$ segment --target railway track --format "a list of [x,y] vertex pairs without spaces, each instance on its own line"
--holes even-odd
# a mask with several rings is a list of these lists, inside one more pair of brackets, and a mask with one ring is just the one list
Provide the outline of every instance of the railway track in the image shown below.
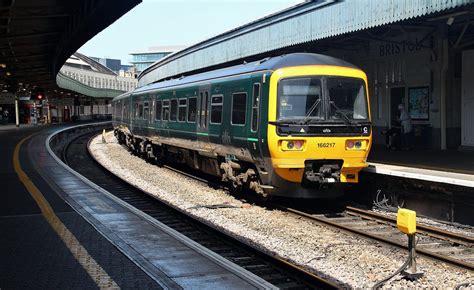
[[[277,205],[278,208],[316,222],[334,227],[341,230],[404,249],[407,249],[407,236],[396,229],[396,219],[370,211],[348,206],[343,212],[334,214],[312,214],[296,209]],[[474,238],[425,225],[417,224],[417,254],[473,271],[474,269]]]
[[[318,223],[330,226],[374,240],[381,242],[403,249],[407,249],[407,237],[399,231],[396,226],[396,219],[391,217],[370,211],[348,206],[343,211],[333,214],[314,214],[293,208],[286,207],[282,205],[269,202],[263,202],[263,205],[272,207],[289,212]],[[417,254],[439,261],[451,264],[466,269],[474,271],[474,237],[467,236],[451,232],[422,224],[417,224]],[[168,169],[207,184],[210,184],[215,187],[225,187],[217,181],[209,181],[206,177],[198,176],[187,170],[183,171],[168,165],[163,165]]]
[[[71,139],[63,148],[63,161],[75,170],[96,184],[152,217],[183,234],[218,254],[282,289],[296,289],[333,288],[344,287],[344,283],[338,284],[334,283],[287,262],[272,255],[264,252],[225,234],[208,225],[196,220],[173,207],[150,196],[141,190],[129,184],[111,173],[95,161],[89,153],[87,149],[90,139],[98,133],[88,133]],[[177,171],[190,177],[195,178],[192,174]],[[207,182],[201,178],[201,182]]]

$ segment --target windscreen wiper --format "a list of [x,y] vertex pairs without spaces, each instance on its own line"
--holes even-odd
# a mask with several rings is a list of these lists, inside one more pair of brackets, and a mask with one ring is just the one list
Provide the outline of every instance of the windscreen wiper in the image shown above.
[[300,124],[305,125],[308,123],[311,117],[311,115],[318,106],[319,106],[321,99],[317,99],[312,106],[308,112],[303,119],[303,120],[300,121]]
[[337,113],[342,116],[344,121],[348,124],[350,125],[354,125],[353,121],[345,115],[339,107],[332,101],[330,101],[330,105],[331,105],[336,109],[335,113]]

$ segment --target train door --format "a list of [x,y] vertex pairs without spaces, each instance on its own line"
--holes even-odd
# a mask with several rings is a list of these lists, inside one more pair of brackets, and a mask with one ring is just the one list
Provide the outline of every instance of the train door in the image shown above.
[[251,110],[250,123],[249,130],[247,135],[248,147],[252,155],[252,157],[257,165],[263,161],[260,148],[260,144],[259,140],[261,140],[259,125],[260,127],[260,111],[261,91],[262,93],[261,84],[258,82],[252,84]]
[[197,132],[197,140],[199,141],[199,145],[203,150],[209,143],[209,135],[208,131],[209,119],[209,112],[210,94],[209,96],[210,89],[210,85],[199,88],[198,103],[198,109]]

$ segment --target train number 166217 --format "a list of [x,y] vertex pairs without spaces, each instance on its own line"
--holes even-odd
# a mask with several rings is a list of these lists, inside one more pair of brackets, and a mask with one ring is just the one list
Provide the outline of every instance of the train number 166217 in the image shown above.
[[317,143],[317,147],[320,148],[331,148],[335,147],[335,143],[334,142],[330,143],[331,142],[327,142],[323,143]]

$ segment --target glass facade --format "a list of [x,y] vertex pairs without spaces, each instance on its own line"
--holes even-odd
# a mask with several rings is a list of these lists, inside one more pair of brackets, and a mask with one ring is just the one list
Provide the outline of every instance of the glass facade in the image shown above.
[[146,52],[142,53],[136,53],[132,54],[132,60],[130,61],[135,67],[138,74],[155,62],[171,53],[172,52],[161,52],[151,53]]
[[165,53],[151,53],[137,54],[133,54],[132,57],[132,62],[154,62],[160,59],[169,54],[169,52]]

